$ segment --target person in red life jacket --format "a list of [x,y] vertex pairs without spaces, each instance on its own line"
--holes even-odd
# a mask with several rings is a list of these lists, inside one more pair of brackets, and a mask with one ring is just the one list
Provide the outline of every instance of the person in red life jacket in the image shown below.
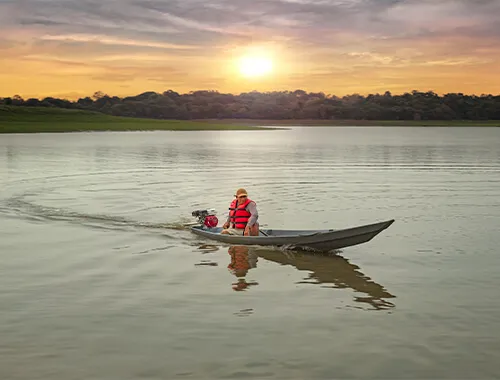
[[250,236],[258,236],[259,233],[258,214],[256,203],[249,198],[245,189],[241,188],[236,191],[235,199],[232,202],[229,208],[229,214],[226,222],[223,226],[223,231],[220,233],[227,234]]

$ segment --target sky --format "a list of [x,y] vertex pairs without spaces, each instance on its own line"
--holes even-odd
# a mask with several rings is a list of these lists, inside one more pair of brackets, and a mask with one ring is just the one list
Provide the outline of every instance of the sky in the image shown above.
[[[24,98],[54,96],[75,99],[101,91],[109,95],[124,96],[150,91],[164,92],[170,89],[182,93],[198,90],[216,90],[222,92],[301,90],[335,95],[379,93],[390,91],[394,94],[413,91],[460,92],[471,94],[500,93],[500,0],[0,0],[0,97],[20,95]],[[272,65],[272,70],[257,76],[248,76],[241,73],[240,61],[244,56],[252,58],[265,57]],[[258,60],[251,65],[258,68]]]

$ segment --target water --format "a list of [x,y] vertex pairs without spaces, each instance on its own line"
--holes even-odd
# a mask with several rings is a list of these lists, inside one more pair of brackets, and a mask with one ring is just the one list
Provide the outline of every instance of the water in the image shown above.
[[[318,128],[306,127],[283,131],[164,132],[7,135],[0,136],[0,378],[8,380],[128,379],[303,378],[500,378],[497,360],[500,353],[500,304],[498,300],[500,253],[500,128]],[[330,257],[273,249],[233,247],[197,238],[184,227],[194,209],[212,207],[223,217],[237,187],[245,187],[259,207],[261,225],[276,228],[341,228],[394,218],[397,222],[367,244],[342,250]]]

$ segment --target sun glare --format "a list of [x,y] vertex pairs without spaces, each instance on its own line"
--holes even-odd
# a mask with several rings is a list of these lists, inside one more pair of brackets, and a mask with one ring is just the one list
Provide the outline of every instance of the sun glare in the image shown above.
[[265,57],[259,56],[247,56],[240,59],[239,65],[239,69],[241,74],[246,77],[257,77],[266,75],[272,72],[273,67],[273,63],[271,59]]

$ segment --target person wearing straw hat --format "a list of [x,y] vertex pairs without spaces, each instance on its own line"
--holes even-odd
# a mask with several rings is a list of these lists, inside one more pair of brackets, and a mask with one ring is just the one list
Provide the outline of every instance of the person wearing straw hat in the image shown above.
[[226,222],[223,226],[222,234],[227,234],[245,236],[258,236],[259,232],[258,215],[257,207],[255,202],[249,198],[247,192],[244,188],[241,188],[236,191],[235,198],[232,202],[229,208],[229,214]]

